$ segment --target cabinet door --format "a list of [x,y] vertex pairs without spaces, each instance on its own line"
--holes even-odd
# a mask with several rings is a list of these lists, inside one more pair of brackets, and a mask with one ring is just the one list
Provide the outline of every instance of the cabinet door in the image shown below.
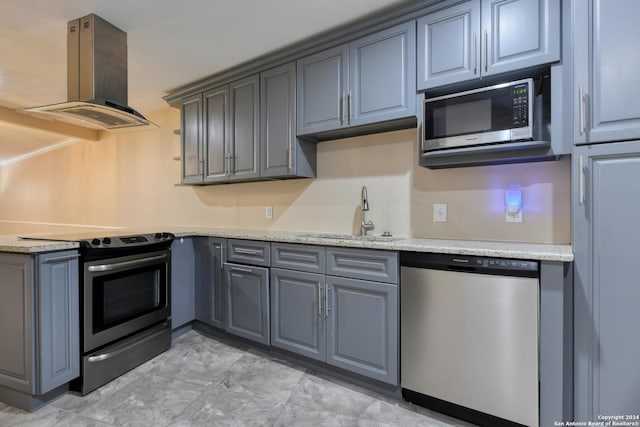
[[417,65],[417,90],[424,90],[480,77],[480,5],[479,0],[473,0],[432,13],[418,20]]
[[79,264],[77,251],[66,251],[46,254],[38,256],[38,339],[39,343],[38,358],[39,383],[37,389],[37,394],[43,394],[69,382],[80,375],[80,352],[79,341],[80,337],[79,316]]
[[269,308],[269,281],[268,268],[249,266],[229,263],[225,263],[225,271],[227,290],[226,331],[262,344],[269,345],[270,341]]
[[322,303],[324,299],[324,275],[319,274],[271,268],[271,345],[317,360],[324,361],[325,357],[325,311]]
[[224,282],[223,265],[224,261],[225,239],[213,238],[198,238],[194,240],[195,263],[195,316],[196,320],[215,327],[224,328],[225,313]]
[[637,17],[640,13],[640,3],[633,0],[619,0],[615,2],[607,2],[603,0],[573,1],[574,13],[574,105],[574,138],[576,143],[583,143],[630,140],[640,138],[640,86],[638,82],[638,71],[640,67],[640,55],[637,48],[637,42],[640,38],[640,27],[637,22]]
[[506,72],[539,65],[559,61],[560,57],[560,0],[482,0],[482,75],[489,75]]
[[[640,300],[640,287],[638,283],[640,268],[637,258],[637,248],[640,237],[638,222],[640,215],[640,201],[637,196],[640,192],[640,141],[577,147],[573,157],[577,198],[574,208],[574,248],[575,260],[574,291],[575,349],[575,420],[597,420],[600,414],[638,414],[640,398],[640,371],[637,364],[640,359],[640,341],[638,337],[638,304]],[[585,169],[579,171],[581,162]]]
[[202,183],[203,168],[202,163],[203,157],[202,132],[202,95],[200,94],[187,98],[182,102],[181,113],[181,145],[182,183],[189,184],[198,183]]
[[33,269],[31,257],[27,255],[7,254],[0,254],[0,342],[4,343],[0,347],[0,385],[28,394],[35,394],[35,384],[33,380],[34,370],[34,340],[33,331],[35,327],[34,322],[34,300],[32,274]]
[[192,321],[195,317],[195,309],[194,305],[195,297],[195,271],[193,239],[187,238],[179,238],[174,241],[171,247],[171,313],[172,329],[175,329]]
[[354,126],[407,117],[415,114],[415,69],[415,44],[416,36],[415,21],[410,21],[358,40],[350,44],[350,69],[348,105],[349,125]]
[[349,49],[348,45],[342,45],[299,60],[297,64],[297,134],[300,135],[337,129],[347,125],[346,110],[346,103],[348,84],[348,71]]
[[229,120],[229,90],[227,85],[207,91],[203,94],[204,106],[204,123],[205,147],[204,182],[208,183],[228,180],[228,173],[229,169],[228,158],[228,130],[230,125]]
[[398,385],[398,343],[399,339],[398,328],[398,286],[396,285],[327,276],[329,314],[327,328],[327,363],[393,385]]
[[230,84],[230,99],[231,123],[229,128],[231,164],[231,180],[241,180],[259,177],[259,167],[258,162],[259,154],[259,81],[258,74]]
[[295,131],[295,101],[296,77],[295,62],[261,73],[260,89],[261,93],[260,99],[261,105],[260,113],[261,125],[260,151],[261,155],[260,176],[264,177],[275,176],[285,176],[294,170],[296,132]]

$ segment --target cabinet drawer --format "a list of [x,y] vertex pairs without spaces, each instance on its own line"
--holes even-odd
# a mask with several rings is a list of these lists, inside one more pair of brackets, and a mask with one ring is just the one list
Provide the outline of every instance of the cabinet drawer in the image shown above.
[[398,252],[372,250],[328,248],[326,262],[326,274],[328,275],[360,279],[397,284],[398,282]]
[[325,273],[325,248],[316,246],[274,243],[271,248],[271,266],[285,269],[315,273]]
[[270,266],[270,245],[268,242],[245,240],[228,239],[227,254],[227,261],[232,262],[261,266]]

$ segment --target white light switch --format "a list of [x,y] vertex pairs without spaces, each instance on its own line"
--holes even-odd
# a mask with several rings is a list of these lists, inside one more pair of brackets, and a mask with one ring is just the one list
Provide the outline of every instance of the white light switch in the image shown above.
[[433,215],[433,221],[436,222],[447,222],[447,204],[434,204],[433,207],[434,208]]
[[265,206],[265,219],[272,219],[273,217],[273,207],[271,206]]

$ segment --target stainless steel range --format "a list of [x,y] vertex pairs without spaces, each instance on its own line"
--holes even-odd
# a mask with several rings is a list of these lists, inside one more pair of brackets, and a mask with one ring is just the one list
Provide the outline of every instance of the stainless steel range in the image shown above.
[[103,234],[79,234],[47,236],[47,240],[76,241],[80,244],[80,283],[81,355],[81,376],[71,384],[71,389],[85,395],[169,348],[171,343],[170,262],[170,246],[174,238],[173,234],[165,232],[139,235],[107,236]]

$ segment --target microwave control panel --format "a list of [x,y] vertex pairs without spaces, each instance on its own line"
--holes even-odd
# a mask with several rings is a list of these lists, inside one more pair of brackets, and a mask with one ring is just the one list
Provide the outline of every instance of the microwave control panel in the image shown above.
[[529,108],[529,85],[526,83],[523,83],[512,86],[512,117],[513,121],[512,123],[514,128],[528,126],[529,122],[528,118]]

